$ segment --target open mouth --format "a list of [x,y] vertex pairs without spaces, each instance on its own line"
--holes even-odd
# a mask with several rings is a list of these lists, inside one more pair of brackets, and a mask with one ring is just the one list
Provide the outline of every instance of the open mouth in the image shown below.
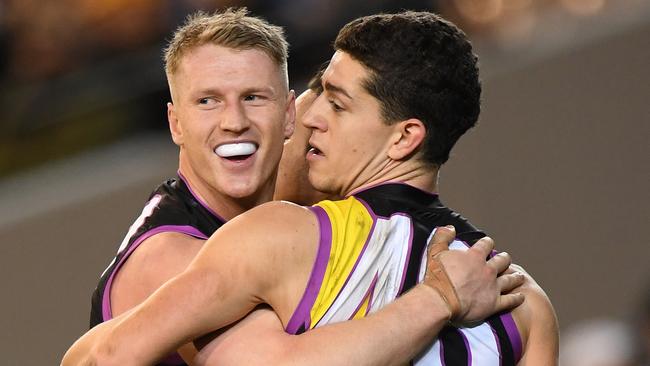
[[228,143],[217,146],[214,150],[215,154],[222,158],[232,161],[241,161],[246,159],[253,155],[257,151],[258,147],[257,144],[250,142],[241,142],[237,143]]
[[310,145],[308,145],[307,148],[307,152],[311,154],[323,156],[323,153],[317,148]]

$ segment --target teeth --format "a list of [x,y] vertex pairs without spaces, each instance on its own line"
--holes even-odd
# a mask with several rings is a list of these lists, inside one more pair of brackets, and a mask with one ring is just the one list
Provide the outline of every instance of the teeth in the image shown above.
[[236,143],[224,144],[217,147],[214,151],[218,156],[225,158],[236,156],[251,155],[256,151],[257,147],[255,144],[248,142],[244,142],[242,143]]

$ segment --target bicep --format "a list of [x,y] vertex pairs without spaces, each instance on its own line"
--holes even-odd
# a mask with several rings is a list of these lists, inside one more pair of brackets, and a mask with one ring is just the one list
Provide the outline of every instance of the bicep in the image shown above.
[[140,304],[156,290],[166,282],[183,271],[193,259],[202,247],[204,241],[181,233],[165,232],[153,236],[144,240],[125,262],[116,274],[110,290],[111,296],[111,310],[113,315],[118,315]]
[[232,220],[215,233],[207,242],[188,269],[207,276],[214,276],[220,280],[211,284],[219,286],[219,298],[229,302],[248,305],[239,309],[238,319],[244,316],[257,304],[264,303],[270,305],[283,321],[287,321],[302,296],[312,269],[318,246],[318,225],[315,216],[305,208],[286,203],[273,202],[256,208]]

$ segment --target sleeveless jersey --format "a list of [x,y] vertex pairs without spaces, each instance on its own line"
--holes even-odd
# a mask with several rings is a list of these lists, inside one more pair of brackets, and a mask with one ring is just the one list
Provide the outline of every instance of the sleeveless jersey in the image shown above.
[[[174,232],[181,233],[205,240],[226,222],[207,206],[193,191],[179,171],[179,179],[169,179],[154,190],[140,215],[131,226],[118,249],[117,254],[101,276],[97,287],[93,293],[90,322],[91,328],[98,324],[111,319],[113,315],[111,309],[110,291],[114,278],[129,257],[144,240],[156,234],[166,232]],[[168,357],[161,365],[184,365],[184,361],[177,355]]]
[[[426,267],[426,247],[437,226],[454,225],[457,232],[457,239],[450,245],[450,249],[465,250],[484,235],[465,219],[442,204],[437,196],[404,184],[389,183],[370,188],[339,201],[323,201],[311,207],[319,221],[320,241],[316,260],[305,292],[286,328],[287,333],[298,334],[322,325],[363,317],[381,308],[422,280]],[[496,315],[473,327],[445,327],[430,347],[411,362],[415,365],[437,365],[514,366],[521,357],[522,347],[521,338],[510,312]]]

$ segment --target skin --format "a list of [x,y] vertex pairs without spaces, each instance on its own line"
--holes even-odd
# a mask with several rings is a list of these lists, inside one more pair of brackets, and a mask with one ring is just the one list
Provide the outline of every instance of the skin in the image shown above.
[[[278,316],[269,307],[255,311],[219,337],[201,349],[194,361],[198,365],[234,365],[269,364],[279,365],[288,364],[330,365],[334,362],[329,358],[331,353],[326,350],[334,348],[344,355],[347,362],[359,354],[348,355],[340,350],[347,344],[359,344],[359,339],[363,339],[363,333],[351,328],[339,333],[336,337],[340,343],[329,347],[323,347],[324,343],[332,345],[330,327],[317,328],[298,337],[287,334]],[[306,90],[296,100],[296,127],[293,135],[285,144],[285,149],[280,163],[278,181],[274,198],[309,204],[325,199],[327,195],[314,189],[308,179],[308,165],[305,154],[309,150],[308,141],[311,135],[311,130],[301,123],[306,113],[318,96],[314,91]],[[407,305],[400,304],[401,315],[394,318],[401,321],[385,328],[372,331],[373,337],[379,342],[377,334],[384,334],[386,329],[399,329],[407,319],[413,319],[412,314],[423,308],[433,308],[433,306],[421,304],[407,309]],[[414,354],[400,346],[399,351],[407,351],[404,356],[395,358],[401,360],[411,360]],[[391,338],[379,341],[384,346],[401,338],[392,333]],[[317,349],[311,343],[302,342],[305,335],[313,337],[313,342],[320,345]],[[428,324],[426,319],[417,319],[418,325]],[[412,340],[410,346],[416,345],[417,340],[409,334]],[[428,343],[424,342],[414,348],[420,349]],[[314,350],[322,350],[323,354],[315,354]],[[390,364],[389,357],[381,360]],[[393,311],[393,309],[385,309],[380,312]],[[400,301],[407,300],[403,296]],[[408,328],[413,329],[412,323]]]
[[[271,202],[250,210],[227,223],[208,240],[188,269],[162,287],[129,315],[117,321],[93,346],[83,364],[149,364],[184,342],[220,328],[242,317],[261,303],[269,304],[285,327],[301,297],[309,276],[316,253],[319,234],[315,216],[306,208],[285,202]],[[323,78],[325,93],[318,97],[304,119],[306,126],[313,130],[310,144],[319,149],[307,155],[310,166],[309,180],[319,189],[326,188],[327,192],[341,195],[378,183],[398,180],[422,189],[434,191],[438,174],[417,159],[410,159],[421,144],[425,131],[421,121],[408,119],[388,126],[381,121],[379,105],[362,90],[359,77],[368,76],[362,66],[345,54],[337,52]],[[522,297],[510,295],[488,299],[475,295],[486,289],[481,283],[486,283],[496,293],[509,286],[502,281],[458,281],[467,274],[460,270],[466,266],[484,267],[477,279],[493,276],[508,266],[503,266],[504,255],[496,256],[486,263],[484,257],[493,248],[479,243],[467,251],[446,251],[440,257],[453,283],[463,283],[456,290],[461,293],[461,317],[454,320],[471,322],[481,319],[505,305],[510,306],[521,301]],[[338,84],[351,95],[344,110],[336,102]],[[361,134],[369,138],[345,141],[345,134]],[[350,160],[337,167],[336,156]],[[326,169],[343,174],[337,177],[327,176]],[[360,364],[364,361],[348,358],[347,363]],[[355,120],[357,124],[344,124],[348,120]],[[353,112],[358,118],[344,114]],[[436,323],[440,328],[444,325],[444,321]],[[381,346],[374,351],[381,353]],[[355,156],[359,161],[348,157]]]
[[[206,44],[192,49],[183,59],[177,74],[172,79],[174,104],[168,104],[168,117],[173,140],[181,149],[180,168],[186,178],[193,182],[195,191],[212,207],[225,218],[229,219],[246,210],[271,199],[274,190],[277,165],[282,154],[282,142],[292,134],[295,117],[294,93],[288,90],[283,73],[266,54],[258,50],[235,50],[221,46]],[[253,155],[243,160],[235,161],[219,157],[214,151],[219,145],[234,142],[252,142],[259,148]]]
[[[182,60],[178,71],[169,77],[173,103],[168,104],[168,118],[173,140],[179,147],[180,171],[200,198],[225,218],[229,219],[255,205],[269,200],[274,184],[275,170],[281,149],[281,143],[291,132],[294,115],[293,94],[286,89],[286,77],[264,53],[255,50],[239,51],[212,45],[205,45],[192,50]],[[215,354],[224,356],[214,362],[228,360],[228,364],[246,364],[272,359],[274,364],[293,363],[313,364],[317,361],[332,364],[337,362],[317,352],[320,343],[338,340],[338,348],[359,356],[359,349],[349,337],[371,338],[365,335],[383,332],[387,340],[376,337],[376,344],[391,342],[395,333],[386,333],[385,328],[405,330],[398,338],[403,344],[394,346],[399,351],[385,358],[387,362],[393,359],[408,360],[430,339],[431,330],[443,326],[450,315],[440,297],[426,286],[419,286],[401,300],[401,304],[379,312],[372,321],[355,322],[351,325],[328,326],[301,336],[289,336],[283,332],[282,323],[276,314],[268,309],[257,310],[207,346],[192,364],[211,364]],[[117,276],[111,291],[113,315],[127,314],[168,280],[185,269],[203,245],[203,241],[179,233],[162,233],[147,239],[129,259]],[[246,160],[232,161],[217,156],[213,149],[220,144],[234,141],[252,141],[260,148]],[[94,328],[67,353],[63,363],[75,363],[76,351],[92,348],[95,340],[105,334],[122,316]],[[309,130],[302,125],[300,134],[288,142],[287,167],[300,162],[305,167],[304,153]],[[196,355],[196,349],[189,342],[177,350],[189,363]],[[431,312],[409,323],[413,309],[432,308]],[[316,96],[307,94],[299,103],[301,116]],[[502,281],[501,288],[505,291],[515,285],[518,277],[510,277],[510,283]],[[306,181],[294,175],[285,180],[286,187],[294,181],[301,185]],[[312,200],[322,196],[310,187],[310,194],[301,199]],[[465,280],[495,283],[494,278],[484,277]],[[289,349],[304,349],[298,355],[282,351]],[[262,342],[250,342],[259,339],[259,334],[266,334]],[[504,260],[498,266],[503,267]]]
[[[313,132],[309,143],[319,151],[310,151],[307,156],[310,165],[309,178],[315,188],[333,193],[354,192],[360,186],[370,186],[386,180],[400,180],[430,191],[436,191],[436,180],[433,175],[424,171],[415,158],[402,162],[414,149],[413,144],[422,139],[425,133],[423,123],[417,120],[401,121],[390,126],[382,123],[368,123],[360,130],[358,120],[380,121],[379,104],[362,86],[363,79],[369,76],[363,65],[344,52],[335,53],[323,77],[324,92],[315,102],[303,121]],[[512,312],[523,339],[524,353],[520,365],[552,365],[558,362],[558,325],[554,310],[546,294],[530,275],[526,274],[526,280],[519,290],[526,294],[526,301]],[[361,134],[368,137],[363,139],[353,138]],[[384,154],[371,154],[379,150]],[[519,266],[519,271],[526,273]]]
[[[209,44],[197,47],[183,57],[176,73],[168,76],[173,103],[168,103],[168,119],[173,141],[179,146],[179,169],[197,195],[224,218],[229,219],[251,207],[270,200],[274,190],[276,170],[282,151],[282,141],[292,134],[295,116],[294,93],[288,90],[285,73],[264,53],[258,50],[238,50]],[[184,270],[204,244],[203,240],[179,233],[165,232],[146,239],[131,256],[116,276],[111,289],[111,308],[113,316],[118,316],[138,305],[164,283]],[[252,141],[260,148],[246,160],[233,161],[219,157],[214,152],[215,146],[232,141]],[[179,353],[187,360],[191,360],[197,353],[192,343],[179,348]]]
[[[309,166],[305,156],[308,150],[308,141],[311,136],[311,130],[301,123],[296,123],[293,135],[285,143],[282,158],[279,165],[277,183],[274,198],[276,200],[284,200],[304,205],[310,205],[319,201],[330,198],[330,196],[313,188],[308,178],[308,172]],[[305,114],[316,99],[318,94],[308,89],[296,99],[296,120],[301,121]]]

